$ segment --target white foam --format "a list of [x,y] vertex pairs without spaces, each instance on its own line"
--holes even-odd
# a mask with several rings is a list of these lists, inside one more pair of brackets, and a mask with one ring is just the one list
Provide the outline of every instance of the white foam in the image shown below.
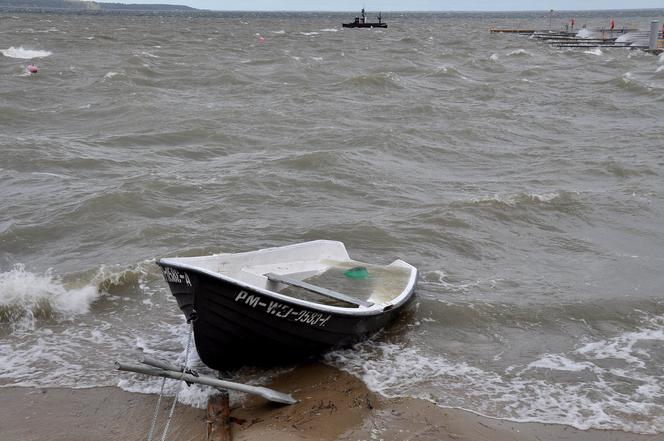
[[35,323],[35,315],[41,311],[50,312],[65,318],[70,318],[76,315],[88,313],[91,305],[100,295],[96,287],[92,286],[75,287],[67,286],[56,276],[50,270],[41,275],[26,271],[24,265],[17,264],[12,270],[0,274],[0,306],[17,330],[25,330],[34,329]]
[[561,195],[557,192],[550,192],[548,193],[539,194],[537,193],[528,193],[527,196],[534,200],[539,202],[548,203],[553,201],[559,197]]
[[472,198],[471,201],[476,203],[493,202],[497,202],[512,206],[516,205],[525,201],[529,201],[543,203],[550,203],[556,200],[562,196],[560,192],[537,193],[531,192],[529,193],[499,194],[495,194],[491,196]]
[[319,35],[319,32],[300,32],[300,34],[306,36],[310,36]]
[[493,61],[495,62],[499,60],[499,57],[497,53],[492,54],[489,58],[489,60]]
[[338,29],[334,28],[325,28],[327,29],[322,29],[319,31],[324,32],[338,32]]
[[655,317],[648,320],[647,325],[649,326],[633,331],[624,333],[612,338],[588,343],[576,350],[576,353],[595,360],[603,360],[608,359],[621,360],[638,368],[644,368],[646,359],[650,358],[648,351],[642,348],[634,348],[640,342],[647,341],[664,342],[664,318]]
[[[185,361],[187,342],[189,335],[189,325],[183,322],[179,325],[165,325],[160,330],[161,338],[176,344],[180,351],[176,352],[157,349],[164,344],[151,336],[151,341],[145,340],[149,336],[135,338],[135,348],[157,359],[162,359],[177,365],[185,365],[196,370],[203,375],[216,377],[216,372],[203,365],[199,357],[192,339],[189,355]],[[164,385],[164,394],[171,397],[177,394],[179,402],[198,408],[204,408],[210,396],[217,392],[215,388],[195,384],[189,387],[177,380],[167,380]],[[140,375],[127,374],[123,376],[117,384],[121,389],[131,392],[149,394],[157,394],[161,391],[162,379],[156,378],[150,378]],[[250,384],[262,384],[269,380],[278,370],[261,377],[242,378],[241,381]],[[243,400],[245,395],[231,391],[230,398],[233,405]],[[169,336],[164,338],[164,332]],[[236,375],[242,375],[241,371]]]
[[25,49],[22,47],[11,47],[4,50],[0,50],[0,53],[6,57],[12,58],[23,59],[43,58],[52,55],[52,52],[44,50]]
[[280,34],[278,35],[284,34],[287,32],[284,30],[279,30],[277,31],[271,31],[271,33],[276,34]]
[[613,338],[585,343],[578,348],[564,353],[545,353],[524,365],[514,365],[506,368],[484,363],[480,364],[467,361],[458,355],[447,355],[424,348],[419,349],[392,343],[362,343],[353,349],[334,352],[326,356],[326,362],[360,377],[372,390],[389,397],[408,396],[430,400],[444,406],[466,409],[489,416],[517,421],[567,424],[582,430],[591,429],[612,429],[646,433],[664,432],[664,375],[657,364],[657,354],[646,350],[659,345],[640,347],[636,343],[646,341],[658,343],[664,340],[664,317],[647,317],[642,328],[620,334]]
[[532,56],[532,54],[524,49],[518,49],[507,53],[507,56],[519,56],[523,55]]
[[584,51],[584,53],[599,56],[601,56],[603,53],[599,47],[597,47]]
[[576,37],[579,38],[590,38],[593,36],[593,32],[585,28],[584,28],[577,32]]
[[596,367],[591,363],[574,361],[560,354],[546,354],[541,358],[528,364],[526,369],[531,369],[538,368],[561,371],[578,372],[585,370],[592,370]]

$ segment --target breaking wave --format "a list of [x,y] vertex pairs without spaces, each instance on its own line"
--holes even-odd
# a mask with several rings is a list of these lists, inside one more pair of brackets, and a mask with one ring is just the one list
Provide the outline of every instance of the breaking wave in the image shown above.
[[585,54],[595,55],[597,56],[601,56],[603,53],[599,47],[597,47],[584,51]]
[[623,90],[645,95],[653,92],[653,88],[641,81],[635,78],[631,72],[627,72],[616,79],[612,81],[614,85]]
[[93,302],[100,296],[100,291],[93,285],[73,286],[67,284],[50,270],[41,275],[26,271],[24,265],[17,264],[9,272],[0,273],[0,322],[10,323],[15,330],[27,330],[34,329],[36,320],[58,317],[68,319],[78,315],[88,313]]
[[22,47],[11,47],[7,49],[0,50],[3,56],[11,58],[24,59],[41,58],[51,56],[52,52],[44,50],[39,50],[25,49]]
[[581,38],[587,39],[593,37],[594,33],[591,31],[587,29],[583,28],[576,34],[576,37]]
[[505,54],[508,56],[517,56],[521,57],[528,56],[532,56],[532,54],[526,50],[524,49],[518,49]]

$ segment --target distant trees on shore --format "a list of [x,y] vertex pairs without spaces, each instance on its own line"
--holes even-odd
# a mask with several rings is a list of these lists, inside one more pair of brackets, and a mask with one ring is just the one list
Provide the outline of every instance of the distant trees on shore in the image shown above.
[[75,0],[0,0],[0,9],[15,9],[30,10],[34,9],[41,10],[61,10],[84,11],[192,11],[196,8],[180,5],[152,4],[137,4],[107,3],[91,1]]

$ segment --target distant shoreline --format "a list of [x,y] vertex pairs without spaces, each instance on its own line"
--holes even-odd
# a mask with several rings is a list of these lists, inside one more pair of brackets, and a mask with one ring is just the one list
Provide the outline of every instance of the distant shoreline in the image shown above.
[[76,13],[83,12],[140,12],[193,12],[198,10],[195,8],[183,5],[159,4],[123,3],[115,2],[76,1],[66,0],[0,0],[0,11],[42,12],[72,12]]

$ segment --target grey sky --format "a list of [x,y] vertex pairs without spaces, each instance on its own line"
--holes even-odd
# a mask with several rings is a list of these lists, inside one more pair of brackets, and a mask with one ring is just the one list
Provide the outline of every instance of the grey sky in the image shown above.
[[[369,11],[505,11],[528,10],[563,10],[616,9],[663,8],[662,0],[636,0],[627,3],[623,0],[589,0],[582,2],[571,0],[508,0],[500,2],[485,0],[449,0],[445,1],[423,0],[265,0],[250,0],[242,2],[227,0],[122,0],[126,3],[162,3],[186,5],[202,9],[221,10],[262,10],[315,11],[353,11],[358,10],[364,6]],[[102,0],[106,1],[121,1],[119,0]]]

